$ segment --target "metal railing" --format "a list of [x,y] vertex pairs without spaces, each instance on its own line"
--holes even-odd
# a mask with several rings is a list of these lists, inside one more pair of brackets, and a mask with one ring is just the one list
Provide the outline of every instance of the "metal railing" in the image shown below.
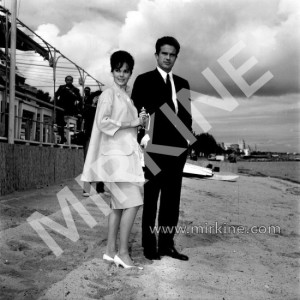
[[[55,122],[53,114],[53,105],[31,96],[20,92],[16,92],[18,98],[15,99],[14,132],[14,141],[18,143],[35,144],[48,146],[75,147],[82,147],[83,142],[81,129],[82,119],[81,115],[78,115],[77,118],[71,117],[65,117],[74,120],[70,123],[66,121],[64,128],[65,140],[67,141],[62,143],[60,133],[62,132],[61,127]],[[0,135],[0,141],[8,141],[8,135],[7,131],[8,127],[8,120],[9,116],[7,104],[2,100],[3,96],[0,100],[0,128],[1,126]],[[25,107],[21,111],[20,107],[23,103],[34,108],[32,112]],[[57,106],[55,109],[62,112],[65,110]],[[6,108],[2,106],[6,104]],[[4,88],[1,85],[0,88]],[[1,98],[1,90],[0,92],[0,96]]]

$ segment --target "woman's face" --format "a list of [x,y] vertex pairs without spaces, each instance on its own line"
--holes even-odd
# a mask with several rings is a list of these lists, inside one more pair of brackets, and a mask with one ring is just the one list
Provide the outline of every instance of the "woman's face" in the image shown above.
[[118,86],[122,87],[126,87],[127,83],[128,82],[131,75],[131,73],[127,63],[124,63],[122,67],[117,69],[114,69],[112,73],[113,75],[114,81]]

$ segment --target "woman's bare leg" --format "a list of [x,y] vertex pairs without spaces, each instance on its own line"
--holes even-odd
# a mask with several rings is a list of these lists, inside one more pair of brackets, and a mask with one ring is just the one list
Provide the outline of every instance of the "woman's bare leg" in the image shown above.
[[113,258],[117,252],[117,243],[116,241],[119,228],[122,214],[122,209],[112,209],[108,219],[108,234],[107,245],[106,254],[111,257]]
[[124,209],[121,217],[120,228],[120,244],[119,251],[118,255],[123,261],[124,262],[129,265],[133,265],[133,263],[129,255],[128,248],[128,246],[129,238],[134,221],[138,210],[140,206]]

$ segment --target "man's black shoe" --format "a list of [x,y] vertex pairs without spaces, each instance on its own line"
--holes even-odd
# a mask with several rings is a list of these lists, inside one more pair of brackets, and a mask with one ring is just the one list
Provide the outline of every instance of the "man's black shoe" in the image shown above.
[[178,252],[175,248],[176,247],[168,247],[170,248],[159,249],[159,250],[158,254],[161,256],[169,256],[175,259],[186,261],[189,259],[188,256],[185,255]]
[[150,260],[159,260],[161,259],[159,254],[156,252],[150,252],[144,251],[144,254],[145,258],[149,259]]

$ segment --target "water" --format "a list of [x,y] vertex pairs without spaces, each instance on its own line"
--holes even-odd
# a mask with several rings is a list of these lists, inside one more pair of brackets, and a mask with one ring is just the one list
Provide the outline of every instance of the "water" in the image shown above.
[[248,174],[258,176],[267,176],[279,178],[295,182],[300,183],[300,161],[282,161],[260,162],[238,161],[237,164],[237,169],[239,173]]
[[189,160],[188,162],[205,167],[206,167],[210,164],[214,167],[219,167],[220,172],[227,172],[236,174],[238,173],[243,174],[247,174],[255,176],[265,176],[279,178],[290,181],[300,183],[300,161],[248,161],[238,160],[237,163],[230,163],[227,161],[222,162],[220,161],[209,161],[206,159],[198,159],[198,161],[193,161]]

